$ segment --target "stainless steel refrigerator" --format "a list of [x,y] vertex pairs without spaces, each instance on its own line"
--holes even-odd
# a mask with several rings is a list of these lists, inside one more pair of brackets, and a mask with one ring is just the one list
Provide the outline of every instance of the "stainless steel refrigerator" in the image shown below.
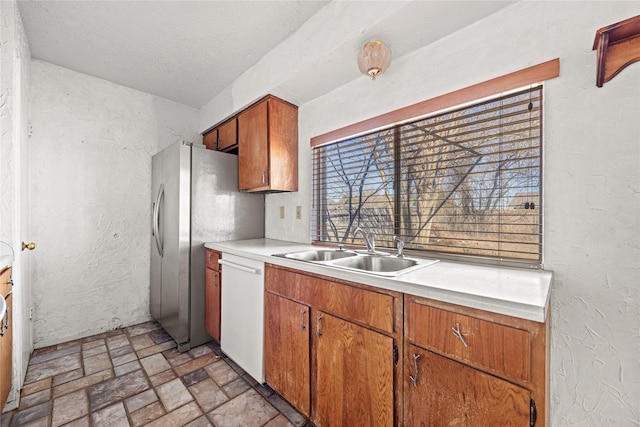
[[152,317],[158,321],[177,343],[180,352],[212,340],[205,330],[205,242],[259,238],[264,236],[264,195],[238,192],[238,161],[235,155],[210,150],[179,141],[153,156],[152,161],[152,215],[150,309]]

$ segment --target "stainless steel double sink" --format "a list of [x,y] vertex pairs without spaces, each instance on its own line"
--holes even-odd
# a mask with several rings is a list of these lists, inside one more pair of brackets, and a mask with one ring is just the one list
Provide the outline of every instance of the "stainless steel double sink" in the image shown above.
[[315,263],[334,267],[342,269],[383,276],[393,277],[408,273],[435,263],[439,261],[434,259],[424,259],[390,256],[386,256],[375,254],[358,253],[354,251],[340,250],[328,250],[320,249],[318,250],[310,250],[280,254],[275,254],[274,256],[306,262]]

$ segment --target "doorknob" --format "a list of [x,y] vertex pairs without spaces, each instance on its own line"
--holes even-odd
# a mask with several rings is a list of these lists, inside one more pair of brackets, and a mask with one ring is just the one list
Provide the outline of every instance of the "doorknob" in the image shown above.
[[22,242],[22,251],[24,251],[26,249],[30,250],[34,250],[36,245],[32,242],[28,243]]

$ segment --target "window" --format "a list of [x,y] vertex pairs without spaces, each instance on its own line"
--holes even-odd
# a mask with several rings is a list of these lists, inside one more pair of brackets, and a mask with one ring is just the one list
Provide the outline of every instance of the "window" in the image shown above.
[[355,244],[364,244],[362,237],[354,238],[353,231],[359,226],[375,234],[377,246],[394,248],[393,236],[399,236],[410,249],[540,263],[542,254],[542,85],[531,88],[337,142],[313,148],[313,240],[317,242]]

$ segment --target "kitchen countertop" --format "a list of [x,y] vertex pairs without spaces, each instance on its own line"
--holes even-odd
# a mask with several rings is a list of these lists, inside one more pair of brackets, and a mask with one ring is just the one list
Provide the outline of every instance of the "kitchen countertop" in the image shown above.
[[[205,243],[205,247],[222,252],[295,269],[432,299],[544,323],[549,308],[550,290],[554,275],[549,271],[512,268],[443,261],[425,267],[396,277],[383,277],[370,274],[350,271],[319,264],[272,256],[272,255],[313,249],[317,250],[323,247],[269,239],[254,239],[250,240]],[[410,258],[419,258],[411,254]]]

